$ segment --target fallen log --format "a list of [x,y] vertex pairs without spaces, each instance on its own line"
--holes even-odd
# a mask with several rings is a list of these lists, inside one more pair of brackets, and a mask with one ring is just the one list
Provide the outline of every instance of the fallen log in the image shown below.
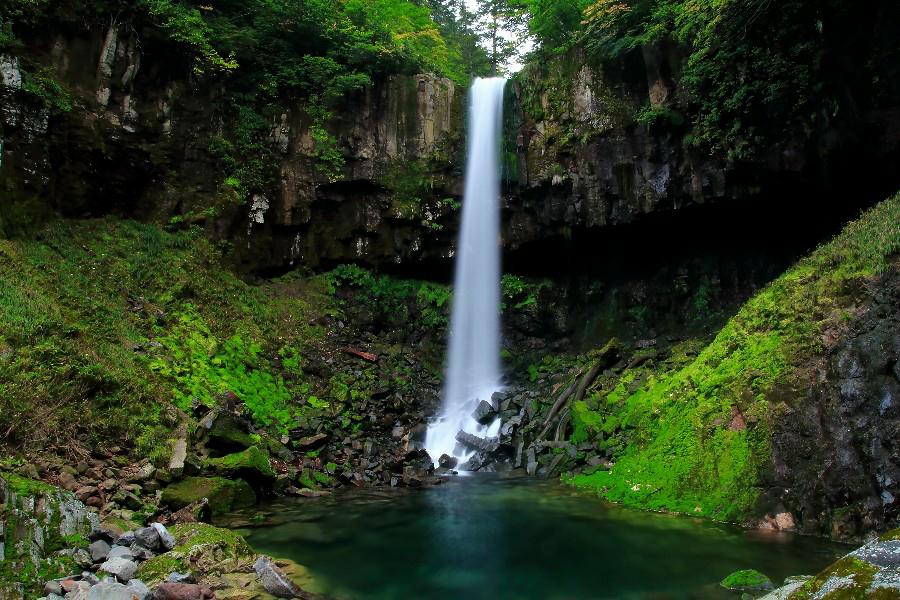
[[346,353],[351,355],[362,359],[368,362],[377,362],[379,358],[375,354],[358,350],[350,347],[341,349]]

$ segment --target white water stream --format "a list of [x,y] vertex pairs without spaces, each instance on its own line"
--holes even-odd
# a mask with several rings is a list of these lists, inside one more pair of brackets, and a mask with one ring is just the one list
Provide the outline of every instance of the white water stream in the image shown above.
[[500,177],[499,153],[502,123],[503,93],[506,80],[500,77],[474,80],[470,94],[468,133],[468,149],[461,227],[456,258],[447,373],[441,414],[433,420],[427,431],[425,447],[435,462],[443,454],[459,457],[461,461],[472,453],[456,443],[456,435],[460,430],[483,437],[495,437],[500,431],[500,418],[489,425],[481,425],[471,416],[480,400],[490,400],[492,393],[501,388],[500,349],[500,274],[499,215]]

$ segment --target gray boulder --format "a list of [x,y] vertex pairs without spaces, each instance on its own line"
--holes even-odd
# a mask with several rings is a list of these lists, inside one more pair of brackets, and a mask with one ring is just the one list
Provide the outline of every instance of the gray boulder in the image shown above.
[[137,571],[138,567],[137,563],[126,558],[118,557],[109,559],[100,566],[100,571],[115,576],[118,581],[125,583],[133,579]]
[[135,542],[147,549],[155,551],[160,548],[161,542],[160,535],[156,528],[152,527],[145,527],[135,531]]
[[303,591],[289,579],[283,571],[270,559],[266,557],[260,557],[254,564],[254,569],[263,587],[271,594],[279,598],[294,598],[301,597]]
[[482,424],[490,423],[495,417],[496,411],[494,405],[487,401],[481,400],[472,415],[475,420]]
[[176,540],[168,531],[165,526],[160,523],[154,523],[150,526],[156,530],[159,537],[161,550],[168,551],[174,548],[176,544]]
[[133,599],[140,600],[151,600],[152,596],[151,590],[141,581],[136,579],[133,579],[128,582],[127,586],[131,593],[132,593]]
[[88,545],[88,550],[94,562],[101,562],[107,559],[111,548],[107,542],[103,540],[98,540]]
[[134,558],[133,552],[130,547],[116,545],[111,548],[107,553],[106,560],[114,558],[124,558],[130,560]]
[[90,590],[87,596],[87,600],[134,600],[135,595],[131,588],[121,583],[105,581],[90,588]]

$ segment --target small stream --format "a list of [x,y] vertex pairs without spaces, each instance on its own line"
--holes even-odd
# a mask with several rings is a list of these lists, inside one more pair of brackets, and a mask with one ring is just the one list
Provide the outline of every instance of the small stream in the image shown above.
[[593,495],[554,482],[472,474],[427,490],[344,489],[323,498],[282,500],[261,508],[270,517],[263,526],[249,527],[251,513],[234,515],[227,524],[240,530],[257,551],[291,559],[309,568],[316,580],[316,591],[338,598],[369,599],[602,599],[739,598],[717,587],[717,582],[736,569],[757,568],[779,584],[785,576],[816,573],[850,548],[796,535],[746,530],[688,518],[629,510],[606,503]]

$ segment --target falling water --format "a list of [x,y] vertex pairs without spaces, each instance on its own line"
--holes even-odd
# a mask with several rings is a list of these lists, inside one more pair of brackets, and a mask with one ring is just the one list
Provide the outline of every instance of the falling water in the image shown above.
[[489,426],[481,426],[471,415],[480,400],[489,400],[493,392],[499,390],[501,381],[499,354],[500,325],[499,320],[500,292],[499,217],[500,173],[498,160],[505,78],[475,79],[470,95],[468,154],[460,236],[458,245],[449,344],[449,357],[442,412],[429,426],[426,437],[426,448],[435,461],[444,453],[463,458],[469,453],[456,444],[456,434],[461,430],[481,436],[496,436],[500,426],[499,418]]

